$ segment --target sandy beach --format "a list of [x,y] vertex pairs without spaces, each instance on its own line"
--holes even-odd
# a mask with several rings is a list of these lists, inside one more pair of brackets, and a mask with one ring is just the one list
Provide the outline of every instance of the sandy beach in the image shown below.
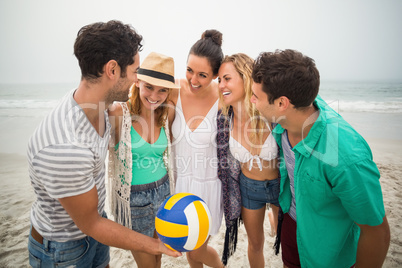
[[[1,198],[0,221],[0,267],[29,267],[28,261],[27,240],[30,226],[29,213],[31,205],[35,197],[29,181],[27,170],[27,164],[25,156],[17,154],[0,154],[0,194]],[[402,220],[402,196],[400,191],[402,184],[402,140],[392,140],[370,139],[368,141],[372,149],[374,157],[381,174],[381,182],[384,198],[386,212],[391,230],[391,244],[383,267],[402,267],[402,230],[401,226]],[[247,238],[243,224],[239,231],[239,238],[237,251],[229,260],[228,267],[248,267],[247,250]],[[270,228],[268,218],[265,219],[265,251],[266,267],[282,267],[280,255],[275,256],[272,248],[274,239],[268,235]],[[137,267],[129,251],[111,248],[111,267]],[[174,258],[164,256],[162,260],[162,267],[188,267],[186,257]],[[223,223],[220,232],[211,238],[210,244],[221,254],[225,228]]]

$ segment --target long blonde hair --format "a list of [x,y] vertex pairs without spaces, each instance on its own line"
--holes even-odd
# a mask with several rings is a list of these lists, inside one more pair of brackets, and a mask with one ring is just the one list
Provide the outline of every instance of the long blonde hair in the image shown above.
[[[139,88],[137,87],[135,83],[131,87],[129,95],[129,100],[127,101],[127,105],[129,108],[131,116],[132,115],[139,116],[141,115],[142,103],[140,99],[139,92]],[[171,89],[169,89],[168,95],[166,99],[155,111],[157,126],[160,127],[166,127],[165,124],[166,121],[168,116],[168,101],[169,103]]]
[[[252,135],[254,144],[258,139],[261,142],[264,130],[267,129],[267,121],[263,119],[263,118],[257,109],[256,109],[254,104],[250,102],[250,100],[253,94],[252,89],[252,70],[254,62],[252,58],[247,55],[243,53],[238,53],[230,56],[225,56],[221,64],[231,62],[239,74],[243,81],[244,89],[245,93],[244,102],[248,115],[250,119],[250,124],[253,129],[256,130]],[[219,96],[222,107],[222,113],[227,117],[230,107],[223,102],[223,97],[222,92],[219,91]]]

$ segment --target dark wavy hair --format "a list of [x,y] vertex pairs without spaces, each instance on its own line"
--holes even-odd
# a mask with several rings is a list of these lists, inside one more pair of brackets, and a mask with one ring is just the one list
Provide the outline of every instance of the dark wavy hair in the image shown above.
[[201,37],[191,48],[189,54],[207,58],[211,66],[214,75],[218,74],[219,68],[222,62],[224,55],[221,47],[222,45],[222,33],[217,30],[211,29],[213,30],[207,30],[203,33]]
[[314,60],[295,50],[288,49],[286,50],[277,50],[274,52],[262,52],[257,58],[254,63],[252,75],[254,82],[258,83],[262,83],[262,89],[268,96],[269,103],[271,104],[279,97],[284,96],[288,98],[295,108],[300,108],[307,107],[312,104],[318,94],[320,82],[320,76],[315,64]]
[[102,75],[104,65],[111,60],[116,60],[122,71],[121,77],[126,77],[126,67],[134,63],[134,56],[142,49],[142,36],[137,33],[133,27],[116,20],[112,20],[105,23],[99,22],[84,26],[79,30],[74,46],[74,53],[78,60],[81,71],[82,79],[95,80]]

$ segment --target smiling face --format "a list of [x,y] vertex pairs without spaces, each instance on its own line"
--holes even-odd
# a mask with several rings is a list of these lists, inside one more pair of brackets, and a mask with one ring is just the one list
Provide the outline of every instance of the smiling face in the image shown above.
[[145,109],[154,110],[156,110],[159,106],[165,102],[167,98],[169,93],[169,89],[164,87],[152,85],[144,81],[139,80],[137,83],[137,87],[139,88],[139,96],[142,104]]
[[244,86],[244,82],[242,78],[232,62],[226,62],[221,65],[219,72],[219,88],[220,92],[223,96],[223,102],[227,105],[233,105],[238,102],[244,101],[245,93]]
[[197,92],[201,91],[206,88],[211,84],[212,80],[216,78],[213,73],[211,66],[207,58],[203,57],[195,56],[197,55],[190,54],[188,58],[186,76],[186,78],[189,84],[190,90],[193,92]]

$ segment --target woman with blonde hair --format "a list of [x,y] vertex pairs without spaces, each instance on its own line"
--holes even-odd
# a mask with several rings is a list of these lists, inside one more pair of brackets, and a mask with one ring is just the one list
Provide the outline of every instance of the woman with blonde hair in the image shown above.
[[[279,207],[278,199],[279,191],[279,175],[277,165],[278,147],[271,133],[271,125],[263,118],[250,101],[253,94],[251,89],[252,85],[252,77],[253,59],[243,53],[239,53],[225,57],[219,71],[219,92],[222,108],[218,116],[218,155],[220,164],[219,175],[229,186],[224,189],[224,199],[226,222],[229,227],[235,226],[229,233],[233,234],[237,232],[236,220],[238,220],[241,208],[241,215],[248,237],[248,255],[250,267],[264,267],[264,257],[263,253],[264,239],[264,229],[263,225],[265,216],[266,204],[270,202],[273,213],[270,217],[272,233],[276,232]],[[241,198],[236,200],[239,190]],[[221,163],[229,163],[224,165]]]
[[[139,80],[131,87],[129,101],[125,103],[114,103],[110,110],[109,115],[112,126],[112,134],[111,145],[109,149],[109,173],[111,212],[117,222],[136,231],[151,237],[157,238],[155,227],[155,217],[160,204],[173,192],[170,188],[174,188],[173,179],[169,163],[170,145],[169,122],[173,120],[174,110],[170,104],[169,97],[171,90],[179,87],[175,85],[174,74],[174,63],[173,58],[160,54],[152,52],[145,59],[138,70],[137,76]],[[135,251],[131,251],[138,267],[161,267],[161,255],[153,255]]]

